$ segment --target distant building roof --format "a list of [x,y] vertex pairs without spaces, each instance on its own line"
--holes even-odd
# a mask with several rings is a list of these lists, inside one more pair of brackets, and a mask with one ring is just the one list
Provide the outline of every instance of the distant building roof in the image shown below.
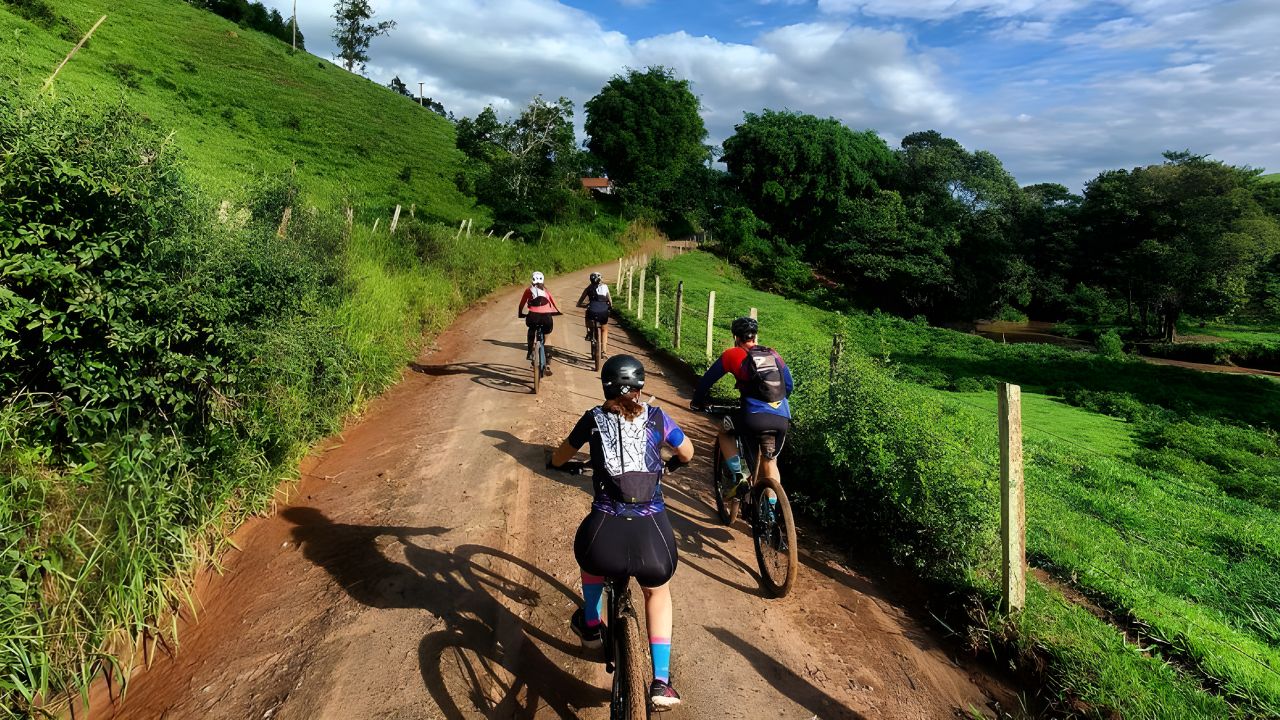
[[582,186],[587,189],[602,189],[612,187],[612,183],[610,179],[606,177],[596,177],[594,178],[581,178]]

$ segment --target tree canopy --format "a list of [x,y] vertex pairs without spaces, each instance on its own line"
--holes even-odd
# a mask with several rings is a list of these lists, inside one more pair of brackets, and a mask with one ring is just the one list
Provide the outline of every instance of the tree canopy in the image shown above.
[[333,15],[336,25],[332,35],[339,48],[338,56],[348,71],[355,72],[358,65],[361,75],[369,58],[367,52],[372,40],[376,37],[388,34],[397,25],[394,20],[371,22],[374,12],[368,0],[336,0]]
[[677,78],[672,70],[662,67],[650,67],[643,71],[631,70],[624,76],[615,76],[592,98],[585,103],[587,147],[629,202],[654,208],[663,208],[679,204],[680,179],[708,160],[708,149],[702,144],[707,134],[699,110],[701,105],[691,91],[687,80]]

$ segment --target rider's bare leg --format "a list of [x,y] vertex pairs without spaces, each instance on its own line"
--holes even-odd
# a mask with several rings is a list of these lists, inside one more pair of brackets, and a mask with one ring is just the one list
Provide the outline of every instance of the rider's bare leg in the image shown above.
[[600,326],[601,339],[600,340],[600,350],[602,357],[606,353],[608,334],[608,323]]
[[726,460],[738,454],[738,449],[734,437],[722,429],[717,437],[721,453],[721,457]]
[[645,599],[646,621],[652,657],[654,662],[654,675],[665,682],[669,681],[670,647],[673,622],[673,611],[669,583],[653,588],[642,588]]

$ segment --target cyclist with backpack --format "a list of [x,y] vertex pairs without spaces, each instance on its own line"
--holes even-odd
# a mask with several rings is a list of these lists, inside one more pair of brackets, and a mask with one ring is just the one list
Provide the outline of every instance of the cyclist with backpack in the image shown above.
[[644,366],[628,354],[610,358],[603,366],[601,380],[606,402],[584,413],[567,438],[552,455],[548,465],[558,468],[571,460],[580,447],[589,443],[595,496],[589,514],[580,525],[574,541],[574,554],[581,568],[584,603],[571,617],[570,626],[586,647],[601,647],[601,603],[605,577],[634,577],[642,587],[654,673],[649,699],[657,706],[673,706],[681,701],[672,685],[670,672],[672,605],[669,583],[677,564],[677,548],[663,498],[661,480],[664,464],[660,451],[664,444],[674,449],[673,462],[686,463],[694,456],[692,442],[666,413],[641,401],[640,391],[645,381]]
[[[758,321],[749,317],[734,319],[731,328],[735,341],[733,347],[726,349],[700,380],[691,403],[692,409],[700,409],[706,402],[715,383],[726,374],[732,374],[741,396],[739,411],[726,419],[726,428],[720,431],[717,437],[725,467],[739,480],[726,494],[725,500],[733,499],[748,489],[748,474],[737,451],[734,434],[741,433],[760,442],[764,475],[782,481],[776,461],[791,425],[788,398],[793,389],[793,382],[789,369],[776,351],[757,343]],[[776,433],[776,439],[771,435],[763,435],[767,432]]]
[[584,339],[590,340],[593,329],[598,325],[601,331],[601,348],[606,347],[607,335],[607,327],[611,305],[611,298],[608,286],[602,282],[602,275],[596,271],[590,274],[590,284],[584,289],[577,302],[578,307],[586,307],[586,335]]
[[[553,332],[553,316],[561,314],[546,286],[543,273],[535,271],[531,276],[531,284],[524,292],[518,304],[518,317],[523,318],[527,327],[527,348],[526,359],[531,359],[535,332],[536,328],[541,327],[545,338]],[[545,373],[548,377],[553,374],[550,365],[550,349],[548,345]]]

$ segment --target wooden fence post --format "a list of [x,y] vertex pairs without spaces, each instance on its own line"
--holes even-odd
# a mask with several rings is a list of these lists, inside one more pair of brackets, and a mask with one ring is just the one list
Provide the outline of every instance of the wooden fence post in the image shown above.
[[633,266],[629,266],[627,269],[627,309],[630,310],[632,306],[632,295],[633,291],[632,286],[632,279],[634,272]]
[[415,213],[416,207],[416,203],[411,203],[410,212],[411,219],[416,219],[416,215]]
[[389,234],[394,234],[396,230],[401,211],[401,205],[397,204],[394,211],[389,230]]
[[380,216],[379,218],[375,218],[375,222],[372,229],[372,233],[376,234],[380,220]]
[[1025,524],[1025,489],[1023,463],[1020,386],[1006,383],[998,383],[1001,480],[1001,496],[1002,600],[1005,611],[1021,610],[1025,604],[1025,569],[1026,565]]
[[712,357],[713,347],[713,332],[714,320],[715,298],[715,291],[710,291],[708,299],[706,345],[706,355],[709,363]]
[[677,286],[675,303],[676,301],[674,336],[674,346],[678,349],[681,343],[682,318],[683,302],[683,281],[679,281]]
[[643,320],[646,277],[647,267],[641,266],[638,290],[637,320]]
[[285,208],[277,233],[277,237],[281,239],[286,237],[292,213],[292,208],[290,206]]
[[103,14],[99,19],[71,50],[64,58],[51,75],[45,82],[41,88],[41,92],[47,91],[54,81],[61,70],[69,61],[84,45],[99,27],[107,19],[107,15]]
[[354,215],[354,211],[352,207],[346,207],[346,234],[348,238],[350,238],[353,230]]
[[838,334],[833,337],[832,348],[830,358],[829,397],[834,401],[840,359],[843,352],[843,347],[844,343],[843,336]]
[[661,295],[660,290],[660,276],[655,276],[655,290],[654,297],[655,301],[654,316],[654,326],[656,330],[660,327],[660,299]]
[[749,317],[752,319],[758,319],[758,312],[756,307],[751,307],[749,313]]
[[621,291],[621,286],[623,275],[623,259],[620,257],[618,260],[618,271],[615,282],[617,290]]

